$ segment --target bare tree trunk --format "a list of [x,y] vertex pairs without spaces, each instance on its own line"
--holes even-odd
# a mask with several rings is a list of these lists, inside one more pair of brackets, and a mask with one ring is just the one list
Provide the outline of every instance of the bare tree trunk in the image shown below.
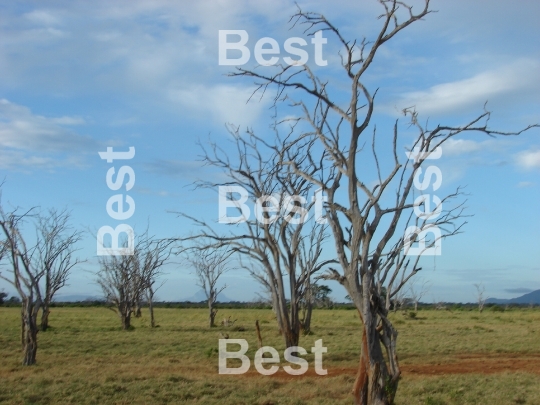
[[313,304],[310,298],[307,303],[305,312],[303,320],[301,323],[301,325],[304,335],[309,335],[311,331],[310,328],[312,314]]
[[258,341],[258,347],[259,349],[264,346],[263,345],[262,338],[260,330],[259,322],[257,319],[255,323],[257,335]]
[[21,345],[24,351],[25,343],[25,334],[26,326],[25,319],[25,304],[24,299],[21,306]]
[[135,317],[138,318],[142,316],[141,307],[140,302],[137,302],[134,312],[135,313]]
[[415,305],[414,307],[415,313],[418,309],[418,301],[415,301]]
[[289,316],[289,310],[286,301],[283,299],[277,298],[273,296],[273,306],[280,333],[283,337],[287,348],[294,346],[298,346],[299,340],[300,324],[298,316],[294,317],[292,315],[293,310],[294,312],[294,307],[292,304],[291,311],[291,316]]
[[292,316],[289,318],[287,307],[281,308],[282,314],[281,318],[282,322],[280,329],[285,342],[287,348],[295,346],[298,346],[299,342],[300,329],[299,320],[297,316],[295,320]]
[[154,300],[150,299],[148,301],[150,317],[151,328],[155,328],[155,320],[153,308],[153,301]]
[[40,329],[45,332],[48,328],[49,327],[48,322],[50,312],[49,307],[48,305],[43,305],[42,307],[41,324]]
[[133,312],[133,310],[130,303],[124,302],[124,303],[120,305],[118,309],[119,311],[119,315],[121,319],[122,327],[123,330],[129,330],[131,327],[131,316]]
[[37,335],[38,331],[37,322],[37,312],[34,313],[31,300],[25,298],[22,305],[22,318],[23,328],[22,332],[23,342],[23,360],[22,364],[26,366],[36,364],[37,342]]
[[122,314],[121,316],[122,326],[123,330],[129,330],[131,326],[131,322],[130,324],[131,318],[131,313],[127,313],[129,314]]
[[209,313],[209,327],[214,327],[215,325],[215,318],[218,311],[218,310],[213,308],[213,304],[209,299],[208,303]]
[[[362,340],[362,352],[360,358],[359,371],[353,389],[354,400],[355,405],[385,405],[392,404],[393,399],[388,398],[388,389],[387,384],[389,378],[384,359],[378,341],[374,345],[367,337],[366,329],[364,326]],[[379,337],[375,336],[376,340]]]

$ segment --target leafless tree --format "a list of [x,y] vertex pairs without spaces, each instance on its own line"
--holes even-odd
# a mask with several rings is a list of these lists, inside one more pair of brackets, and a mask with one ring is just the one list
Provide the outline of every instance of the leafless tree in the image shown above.
[[223,249],[206,249],[199,243],[200,249],[191,249],[187,255],[187,260],[195,270],[198,280],[197,285],[202,288],[207,298],[209,314],[209,327],[215,327],[215,317],[218,311],[216,305],[219,294],[227,287],[227,285],[217,286],[221,276],[230,269],[230,264],[229,260],[231,253]]
[[74,245],[81,239],[82,232],[72,230],[69,224],[70,213],[65,210],[61,211],[50,209],[46,215],[39,215],[38,220],[38,242],[36,246],[36,265],[42,269],[44,282],[43,299],[41,305],[42,312],[41,317],[41,330],[46,331],[48,327],[48,323],[50,310],[50,305],[57,291],[65,286],[71,270],[82,261],[74,257],[75,249]]
[[[409,131],[415,130],[417,134],[406,160],[402,158],[404,143],[399,136],[400,122],[396,120],[387,153],[392,163],[382,158],[381,147],[376,145],[377,131],[372,122],[376,92],[367,88],[364,78],[380,48],[402,30],[430,14],[429,0],[417,11],[404,2],[396,0],[379,0],[382,10],[380,31],[374,40],[348,41],[335,26],[320,14],[299,11],[292,17],[296,24],[304,24],[309,36],[320,30],[336,37],[343,47],[342,60],[343,78],[351,83],[347,101],[343,102],[343,83],[334,76],[330,81],[318,76],[306,65],[278,65],[261,69],[238,68],[231,75],[255,79],[257,91],[264,92],[274,85],[276,106],[283,100],[300,109],[302,120],[311,127],[298,138],[298,142],[316,138],[336,170],[326,170],[324,179],[314,176],[293,158],[288,162],[293,172],[327,193],[326,214],[334,239],[340,270],[332,269],[327,276],[344,286],[359,312],[363,327],[359,368],[353,391],[356,404],[393,404],[401,373],[396,352],[397,332],[387,316],[392,299],[420,269],[419,260],[423,253],[435,254],[441,239],[460,233],[464,220],[461,188],[437,200],[432,212],[423,199],[417,202],[413,182],[430,160],[440,153],[445,142],[463,133],[477,132],[489,135],[516,135],[522,132],[500,132],[488,128],[490,113],[485,111],[463,126],[421,124],[414,108],[407,108],[403,112],[408,119]],[[310,149],[301,157],[318,162],[317,150]],[[366,165],[371,165],[375,174],[374,180],[367,174]],[[424,213],[414,216],[414,207]],[[335,79],[338,84],[332,88]]]
[[483,312],[484,306],[487,299],[485,295],[485,286],[481,283],[475,283],[474,285],[476,290],[476,294],[478,306],[479,313]]
[[156,324],[154,312],[154,307],[155,293],[166,283],[163,281],[157,286],[157,279],[158,273],[153,276],[147,281],[146,296],[146,301],[148,306],[150,317],[150,324],[152,328],[156,327]]
[[289,144],[276,133],[276,142],[271,144],[249,131],[243,136],[237,128],[229,127],[236,153],[231,157],[218,145],[212,143],[207,151],[203,146],[205,163],[222,170],[227,179],[221,183],[213,182],[199,182],[197,186],[215,189],[221,186],[239,186],[246,190],[254,207],[259,200],[259,213],[249,218],[244,217],[237,223],[228,224],[231,230],[229,234],[219,233],[206,222],[190,217],[201,228],[201,232],[184,239],[204,238],[213,241],[206,246],[211,249],[225,248],[240,255],[241,267],[246,268],[271,294],[273,307],[280,331],[287,347],[298,346],[301,324],[299,307],[308,279],[327,264],[335,261],[321,259],[322,247],[325,237],[325,227],[315,221],[314,216],[308,220],[309,210],[315,204],[306,198],[313,187],[308,181],[297,175],[283,162],[293,159],[315,177],[323,161],[311,161],[306,154],[302,160],[303,151],[313,142]]
[[23,365],[35,365],[38,345],[37,336],[39,330],[38,325],[38,313],[42,303],[42,293],[39,284],[44,272],[42,268],[35,267],[34,255],[36,251],[34,247],[28,247],[21,231],[23,223],[32,210],[20,213],[16,210],[6,213],[0,205],[0,224],[3,234],[0,249],[0,264],[5,259],[8,263],[8,277],[0,273],[0,277],[15,287],[22,301],[21,318],[21,337],[23,352]]
[[162,269],[169,259],[172,252],[171,247],[173,240],[165,239],[153,239],[149,238],[146,243],[142,244],[138,253],[139,260],[141,263],[142,281],[144,285],[146,300],[148,305],[150,317],[150,323],[152,328],[156,326],[153,304],[156,291],[164,285],[165,281],[162,281],[158,284],[159,277],[162,276]]
[[399,310],[404,310],[405,307],[408,300],[405,289],[399,289],[401,290],[397,291],[392,300],[392,304],[394,312],[396,312]]
[[[131,319],[134,309],[145,295],[152,297],[155,291],[154,286],[163,266],[171,254],[170,246],[172,242],[168,240],[157,240],[150,237],[146,232],[139,237],[132,255],[119,255],[101,256],[100,261],[100,269],[97,274],[97,282],[101,287],[107,301],[111,304],[110,308],[118,314],[124,331],[131,328]],[[149,305],[151,321],[151,327],[155,326],[153,304],[150,299]],[[150,288],[151,294],[147,294]]]
[[409,282],[408,289],[408,294],[411,300],[414,305],[414,310],[417,311],[418,309],[418,304],[421,299],[426,296],[429,291],[431,287],[431,282],[424,280],[419,280],[414,278]]

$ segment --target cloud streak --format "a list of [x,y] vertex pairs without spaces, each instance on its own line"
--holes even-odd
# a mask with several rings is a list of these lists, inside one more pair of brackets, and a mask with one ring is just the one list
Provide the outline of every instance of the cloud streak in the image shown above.
[[540,149],[536,150],[532,149],[534,150],[529,150],[520,152],[515,156],[515,160],[518,166],[523,169],[527,170],[531,170],[540,168]]
[[[446,114],[466,109],[471,106],[481,105],[488,100],[510,95],[517,92],[538,92],[540,88],[540,77],[532,73],[540,70],[540,60],[523,58],[497,69],[486,71],[466,79],[435,85],[426,90],[407,92],[401,95],[396,103],[399,110],[412,106],[423,115]],[[395,114],[395,107],[385,109]]]
[[91,151],[95,151],[99,146],[91,137],[79,135],[71,127],[77,125],[82,125],[86,122],[81,117],[68,117],[50,118],[33,114],[29,108],[11,102],[5,99],[0,99],[0,139],[1,155],[0,168],[19,168],[23,167],[48,168],[70,165],[81,165],[78,157]]

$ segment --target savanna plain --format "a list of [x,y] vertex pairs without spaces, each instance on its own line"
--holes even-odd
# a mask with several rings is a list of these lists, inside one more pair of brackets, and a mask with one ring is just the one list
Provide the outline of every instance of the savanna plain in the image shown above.
[[[133,330],[122,331],[117,315],[103,307],[58,307],[51,310],[49,331],[38,333],[37,365],[27,367],[21,366],[20,309],[1,307],[0,312],[0,404],[173,404],[177,403],[222,404],[352,404],[351,389],[355,378],[360,351],[361,325],[356,310],[314,310],[311,335],[301,337],[300,345],[308,351],[309,370],[302,376],[287,375],[282,368],[272,376],[261,376],[252,365],[244,375],[218,375],[218,340],[221,335],[248,340],[249,346],[247,355],[252,361],[258,347],[255,321],[259,319],[263,344],[277,348],[283,365],[289,364],[283,358],[284,344],[278,332],[273,312],[268,309],[219,309],[218,318],[238,319],[233,326],[208,328],[207,310],[188,308],[156,308],[156,319],[159,327],[150,328],[148,314],[133,319]],[[540,310],[536,308],[515,308],[503,311],[487,308],[481,313],[471,310],[442,310],[422,309],[412,315],[408,312],[392,312],[391,319],[399,331],[398,348],[402,377],[396,398],[397,405],[540,404]],[[329,373],[323,376],[316,375],[311,347],[321,338],[328,352],[323,355],[323,366]]]

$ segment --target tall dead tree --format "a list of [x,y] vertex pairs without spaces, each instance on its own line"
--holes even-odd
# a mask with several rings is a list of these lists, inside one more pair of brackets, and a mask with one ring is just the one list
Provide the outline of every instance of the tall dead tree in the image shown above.
[[[146,292],[150,289],[152,298],[155,291],[154,285],[162,267],[168,259],[171,253],[170,246],[172,242],[168,240],[157,240],[150,238],[146,232],[139,236],[132,255],[119,255],[101,256],[100,261],[100,269],[97,274],[97,282],[100,286],[112,310],[117,313],[121,321],[122,329],[127,330],[131,328],[131,318],[134,310],[144,295],[149,296]],[[153,306],[150,301],[151,326],[155,326]]]
[[417,311],[418,309],[418,304],[422,298],[426,296],[429,291],[431,287],[431,283],[427,281],[423,280],[418,280],[414,277],[409,283],[408,294],[414,306],[414,310]]
[[167,263],[172,252],[171,247],[173,240],[165,239],[155,239],[149,238],[139,246],[139,250],[135,252],[140,263],[142,283],[144,284],[145,295],[150,315],[150,324],[153,329],[156,325],[153,304],[156,291],[166,282],[164,281],[158,284],[159,277],[163,274],[163,267]]
[[199,248],[191,249],[187,255],[187,260],[195,270],[198,280],[197,285],[203,289],[207,299],[209,314],[209,327],[215,327],[215,317],[218,311],[216,305],[219,294],[227,287],[226,283],[218,287],[218,282],[221,276],[229,270],[229,260],[231,253],[223,249],[206,249],[203,245],[199,244]]
[[485,286],[481,283],[476,283],[474,284],[476,291],[476,296],[478,305],[478,309],[480,313],[482,313],[484,308],[485,303],[487,299],[485,295]]
[[42,331],[46,331],[48,327],[50,309],[50,305],[54,297],[58,290],[65,286],[71,270],[82,261],[74,257],[75,249],[74,245],[81,239],[82,232],[72,230],[69,225],[70,214],[66,211],[58,211],[52,208],[46,215],[39,215],[38,220],[38,242],[36,246],[36,265],[42,269],[44,286],[41,307],[42,310],[40,327]]
[[[276,130],[277,141],[271,144],[260,138],[251,131],[241,134],[238,128],[229,127],[235,152],[229,156],[221,147],[213,143],[208,150],[204,148],[203,160],[208,165],[221,169],[227,179],[221,183],[212,181],[199,182],[198,186],[215,190],[221,187],[237,187],[245,192],[247,201],[255,206],[254,215],[244,215],[243,207],[237,206],[240,216],[219,227],[228,227],[231,231],[227,234],[201,220],[184,215],[200,226],[201,232],[184,239],[203,239],[212,241],[205,246],[210,249],[226,248],[237,254],[243,266],[271,293],[272,304],[280,331],[287,347],[298,345],[301,330],[300,305],[309,278],[326,265],[335,261],[321,259],[322,247],[325,237],[325,227],[316,221],[315,215],[309,216],[309,210],[316,204],[308,200],[315,191],[310,183],[290,170],[283,162],[293,159],[315,177],[322,164],[321,160],[313,161],[306,156],[302,159],[303,151],[308,145],[300,143],[283,148],[287,139],[281,140]],[[233,197],[229,190],[223,197]]]
[[8,262],[8,277],[0,272],[0,277],[15,287],[22,301],[21,316],[21,338],[23,353],[23,365],[35,365],[38,345],[37,336],[39,330],[38,325],[38,313],[42,303],[42,295],[39,284],[43,274],[43,269],[34,267],[35,247],[28,247],[21,231],[24,221],[29,216],[30,211],[19,214],[17,210],[6,213],[0,205],[0,227],[3,233],[3,240],[0,240],[0,264],[4,260]]
[[[431,158],[439,156],[446,141],[464,133],[477,132],[489,135],[516,135],[522,132],[499,132],[488,128],[490,113],[485,111],[463,126],[441,125],[434,126],[421,125],[415,109],[404,109],[409,128],[417,131],[417,136],[412,143],[399,137],[400,122],[396,120],[389,148],[386,144],[385,154],[389,159],[382,159],[381,148],[376,145],[377,131],[372,122],[376,93],[365,84],[365,75],[381,47],[401,31],[429,14],[429,0],[425,0],[418,12],[404,2],[395,0],[379,0],[382,10],[380,31],[373,40],[349,41],[323,15],[299,11],[292,17],[296,24],[304,24],[309,36],[320,30],[335,37],[342,46],[343,79],[349,82],[348,94],[343,94],[343,82],[334,77],[330,80],[317,76],[308,65],[279,65],[255,69],[239,68],[230,75],[254,78],[259,91],[265,91],[272,85],[276,91],[276,106],[283,99],[299,109],[303,120],[311,128],[298,137],[298,142],[316,138],[336,170],[326,171],[323,180],[306,170],[293,158],[288,163],[294,173],[323,190],[327,194],[326,215],[333,235],[340,268],[331,270],[326,277],[343,285],[357,308],[363,327],[359,368],[353,391],[356,404],[393,404],[401,373],[396,352],[397,332],[387,316],[392,299],[420,269],[419,260],[422,254],[435,254],[442,239],[460,233],[464,220],[461,188],[436,200],[434,205],[425,202],[424,196],[415,196],[414,184]],[[317,149],[306,151],[311,160],[318,161]]]

